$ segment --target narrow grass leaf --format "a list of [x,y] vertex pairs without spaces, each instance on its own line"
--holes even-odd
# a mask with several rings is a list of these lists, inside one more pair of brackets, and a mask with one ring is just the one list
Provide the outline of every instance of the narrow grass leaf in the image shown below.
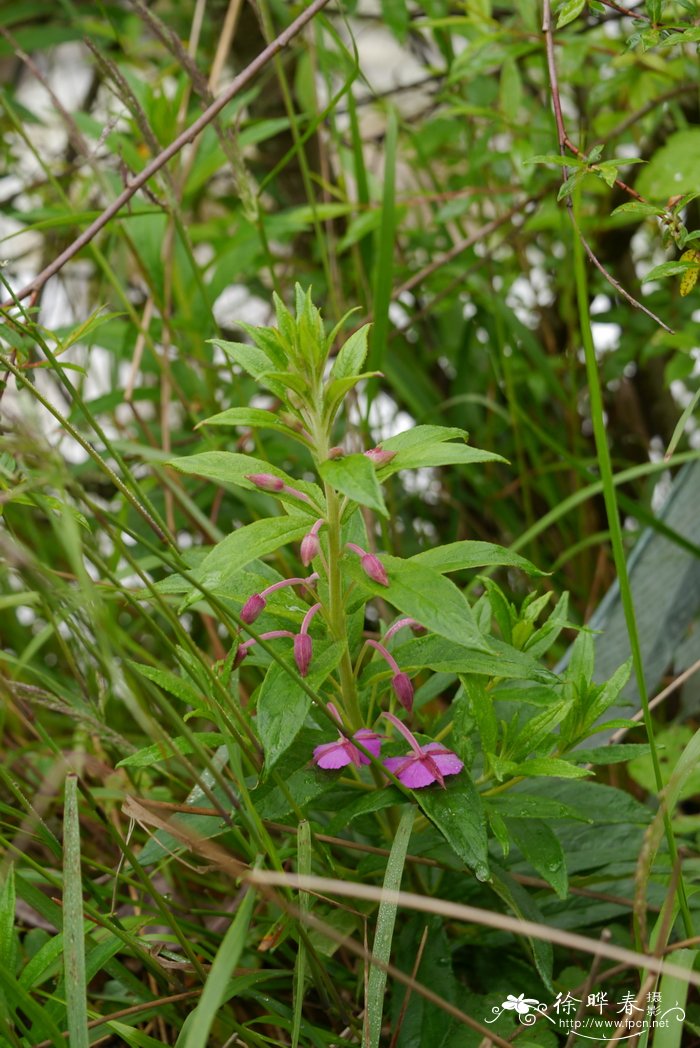
[[[300,1034],[304,996],[304,987],[306,971],[306,948],[304,942],[300,939],[294,970],[293,1005],[293,1017],[291,1043],[291,1048],[297,1048]],[[297,862],[299,873],[303,876],[310,875],[312,868],[312,846],[310,824],[306,819],[299,824],[297,836]],[[305,892],[300,892],[298,905],[302,924],[305,916],[310,910],[310,895]]]
[[236,914],[223,939],[213,962],[198,1005],[183,1029],[176,1043],[176,1048],[206,1048],[209,1043],[209,1034],[217,1013],[227,996],[227,989],[233,972],[238,963],[246,942],[246,938],[256,896],[254,891],[247,889],[238,907]]
[[64,897],[63,901],[64,919],[64,965],[68,1029],[71,1048],[88,1048],[90,1041],[88,1029],[85,959],[85,944],[82,885],[80,827],[79,823],[77,777],[74,773],[66,777],[64,819]]
[[[363,1032],[363,1048],[378,1048],[381,1033],[383,1009],[387,977],[386,970],[372,965],[369,976],[367,993],[366,1016]],[[395,891],[400,889],[404,866],[415,815],[415,807],[409,806],[403,810],[388,859],[383,885],[384,890]],[[372,952],[379,961],[388,964],[390,959],[397,909],[396,902],[380,902]]]

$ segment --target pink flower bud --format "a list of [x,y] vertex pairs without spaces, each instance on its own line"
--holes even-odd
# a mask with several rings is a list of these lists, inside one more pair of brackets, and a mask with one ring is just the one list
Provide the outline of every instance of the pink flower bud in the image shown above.
[[308,673],[309,666],[311,661],[313,650],[312,638],[306,633],[299,633],[294,636],[294,656],[297,667],[301,676],[306,677]]
[[343,457],[345,453],[344,449],[340,446],[335,446],[328,450],[328,459],[335,459]]
[[414,692],[412,684],[408,675],[404,672],[399,672],[393,676],[391,681],[392,687],[401,705],[409,712],[412,710],[413,704]]
[[239,646],[234,657],[233,669],[238,668],[249,653],[249,647],[247,643],[241,643]]
[[285,486],[284,481],[279,477],[269,474],[261,473],[263,474],[256,474],[246,475],[246,479],[262,490],[273,492],[281,492]]
[[364,455],[370,459],[377,467],[381,467],[385,465],[389,462],[396,456],[396,452],[391,450],[386,450],[378,446],[365,451]]
[[242,621],[247,624],[253,624],[266,607],[266,600],[261,594],[257,593],[249,597],[241,610],[240,615]]
[[389,587],[389,580],[385,569],[378,557],[374,554],[366,553],[361,559],[361,565],[366,575],[375,582],[385,587]]
[[301,560],[304,566],[308,566],[318,554],[320,550],[320,544],[316,534],[308,533],[301,542],[300,553]]

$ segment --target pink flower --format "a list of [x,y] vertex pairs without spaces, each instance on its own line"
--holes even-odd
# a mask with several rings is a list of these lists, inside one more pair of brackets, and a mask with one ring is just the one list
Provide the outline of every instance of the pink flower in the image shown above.
[[361,566],[365,573],[370,579],[383,586],[389,586],[389,580],[385,569],[381,562],[376,555],[369,553],[356,544],[350,542],[345,545],[361,558]]
[[373,640],[368,640],[367,644],[377,650],[389,665],[393,672],[391,683],[394,691],[399,701],[409,712],[412,710],[414,693],[412,684],[407,674],[401,671],[395,659],[381,643]]
[[[354,745],[353,740],[357,741],[375,757],[379,758],[383,737],[369,729],[361,729],[350,739],[339,732],[338,739],[334,742],[318,745],[313,752],[313,759],[315,764],[326,770],[338,769],[351,763],[357,766],[370,764],[370,760]],[[334,705],[329,702],[328,707],[335,718],[340,724],[340,717]]]
[[396,456],[396,452],[391,450],[386,450],[378,446],[365,451],[364,455],[370,459],[376,466],[380,468],[388,463]]
[[391,721],[409,743],[412,752],[402,756],[386,758],[383,762],[385,767],[397,777],[402,784],[412,789],[423,788],[437,781],[441,787],[445,787],[444,778],[449,775],[458,774],[463,768],[463,762],[454,752],[447,749],[437,742],[431,742],[421,747],[411,732],[400,720],[390,713],[385,713],[384,717]]
[[318,537],[318,532],[325,522],[323,519],[318,519],[307,534],[302,540],[300,550],[300,556],[304,566],[308,566],[312,561],[320,553],[320,545]]

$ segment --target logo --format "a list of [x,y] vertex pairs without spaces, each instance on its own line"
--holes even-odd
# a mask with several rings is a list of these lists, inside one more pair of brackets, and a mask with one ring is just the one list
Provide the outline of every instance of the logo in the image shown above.
[[483,1019],[486,1024],[493,1024],[505,1014],[516,1016],[521,1025],[530,1027],[545,1019],[563,1034],[574,1034],[587,1040],[600,1041],[624,1041],[648,1031],[669,1028],[676,1022],[685,1022],[685,1012],[677,1002],[668,1008],[663,1005],[661,992],[657,991],[636,994],[627,991],[616,1001],[611,1000],[608,993],[598,990],[578,1000],[568,992],[563,996],[560,992],[551,1004],[527,997],[522,993],[518,995],[508,994],[500,1006],[494,1006],[491,1018]]

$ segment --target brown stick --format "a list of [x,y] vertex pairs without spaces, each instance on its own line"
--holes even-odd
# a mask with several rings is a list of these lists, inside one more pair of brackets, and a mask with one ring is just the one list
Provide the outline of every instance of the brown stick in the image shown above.
[[[38,290],[84,247],[92,240],[136,193],[156,173],[185,146],[192,142],[216,117],[222,110],[265,66],[275,55],[279,53],[330,0],[312,0],[311,4],[301,14],[244,69],[194,123],[181,134],[143,169],[93,223],[27,285],[15,294],[16,299],[21,300]],[[9,309],[13,304],[11,300],[2,304],[1,309]]]

